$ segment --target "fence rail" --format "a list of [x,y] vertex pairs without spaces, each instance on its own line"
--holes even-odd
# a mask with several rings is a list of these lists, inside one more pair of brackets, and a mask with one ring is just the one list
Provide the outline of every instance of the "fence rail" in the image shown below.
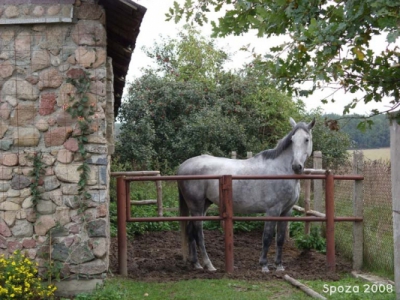
[[[127,245],[126,222],[157,222],[174,221],[197,220],[210,220],[223,221],[225,240],[225,271],[229,273],[233,272],[233,221],[293,221],[316,222],[326,222],[327,258],[327,266],[331,271],[335,271],[335,259],[334,222],[362,222],[363,218],[358,216],[348,217],[334,217],[334,180],[363,180],[363,176],[359,175],[349,175],[335,176],[330,171],[326,171],[325,175],[314,175],[310,174],[298,175],[253,176],[212,175],[182,176],[159,176],[155,177],[147,176],[131,176],[131,174],[125,175],[118,173],[117,178],[118,252],[119,271],[121,275],[127,275]],[[325,180],[325,217],[236,217],[233,215],[232,192],[232,180],[274,180],[276,179],[316,179]],[[126,209],[131,206],[130,195],[130,181],[166,181],[189,180],[209,180],[211,179],[219,180],[220,190],[220,203],[219,216],[215,216],[209,217],[205,216],[165,217],[154,217],[132,218],[130,209]]]
[[[156,180],[157,199],[145,200],[139,200],[137,201],[131,200],[131,204],[134,205],[142,205],[157,204],[157,208],[158,216],[161,217],[163,216],[163,212],[162,191],[162,186],[161,181]],[[122,172],[111,172],[111,177],[128,176],[132,177],[137,176],[153,176],[160,177],[160,171],[124,171]]]

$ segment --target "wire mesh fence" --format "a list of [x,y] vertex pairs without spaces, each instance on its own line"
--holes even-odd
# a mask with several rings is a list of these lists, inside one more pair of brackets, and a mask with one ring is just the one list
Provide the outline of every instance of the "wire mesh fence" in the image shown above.
[[[364,267],[387,274],[393,274],[394,270],[394,259],[393,236],[391,183],[390,161],[377,160],[373,161],[364,161],[362,174],[364,175],[364,224]],[[337,216],[353,215],[353,206],[352,202],[354,183],[351,181],[337,181],[335,184],[335,212]],[[335,229],[335,238],[338,251],[348,258],[352,258],[353,249],[352,238],[352,223],[337,223]],[[353,162],[346,166],[342,166],[340,170],[335,171],[336,174],[348,174],[352,173],[353,167]]]

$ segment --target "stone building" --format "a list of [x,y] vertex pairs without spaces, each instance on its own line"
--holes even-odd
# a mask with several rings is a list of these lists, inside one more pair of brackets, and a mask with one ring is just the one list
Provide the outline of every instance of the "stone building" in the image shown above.
[[141,22],[147,9],[129,0],[0,0],[0,254],[7,255],[18,249],[27,253],[29,257],[36,260],[42,273],[50,259],[60,266],[63,280],[59,285],[60,291],[67,293],[70,286],[74,292],[91,288],[105,277],[108,269],[109,243],[109,202],[110,158],[114,151],[113,140],[114,118],[118,110],[129,64]]

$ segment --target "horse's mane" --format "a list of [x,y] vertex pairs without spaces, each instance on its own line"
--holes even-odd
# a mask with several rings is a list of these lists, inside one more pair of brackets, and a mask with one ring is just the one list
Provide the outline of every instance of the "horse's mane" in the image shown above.
[[307,124],[303,122],[300,122],[296,124],[296,125],[285,137],[278,141],[278,142],[275,148],[262,151],[263,152],[261,152],[254,156],[257,157],[261,155],[263,159],[267,160],[268,159],[274,159],[276,158],[290,146],[292,142],[292,137],[296,132],[297,130],[302,129],[309,133],[310,131]]

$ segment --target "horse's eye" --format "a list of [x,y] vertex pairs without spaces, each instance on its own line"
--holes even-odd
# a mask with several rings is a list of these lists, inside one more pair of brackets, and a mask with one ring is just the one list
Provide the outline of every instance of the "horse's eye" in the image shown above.
[[307,139],[306,137],[305,142],[308,143],[309,141],[308,137]]

